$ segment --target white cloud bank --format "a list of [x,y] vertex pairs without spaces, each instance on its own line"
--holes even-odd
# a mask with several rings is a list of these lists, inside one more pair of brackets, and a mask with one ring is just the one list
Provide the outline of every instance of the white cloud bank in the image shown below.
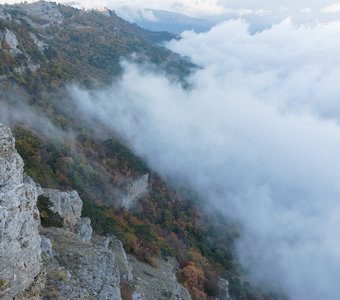
[[336,3],[332,4],[324,8],[323,12],[328,13],[339,13],[340,11],[340,3]]
[[121,134],[138,154],[146,158],[150,165],[162,174],[187,182],[206,199],[208,205],[215,207],[228,218],[238,223],[242,231],[242,236],[237,245],[238,257],[243,266],[248,269],[250,279],[268,288],[283,292],[292,300],[338,300],[340,296],[338,285],[340,269],[340,86],[338,82],[340,75],[340,23],[294,27],[288,20],[256,35],[249,35],[246,24],[241,21],[229,21],[204,34],[185,33],[182,40],[170,42],[169,48],[192,58],[194,62],[204,67],[190,78],[194,89],[186,91],[166,78],[139,69],[134,65],[125,64],[125,75],[119,83],[108,90],[91,93],[74,88],[72,92],[82,111],[89,117],[99,119]]

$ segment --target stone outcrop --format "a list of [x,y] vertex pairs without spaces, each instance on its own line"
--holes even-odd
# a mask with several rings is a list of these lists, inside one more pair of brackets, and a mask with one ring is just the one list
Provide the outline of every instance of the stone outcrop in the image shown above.
[[148,193],[148,182],[149,176],[150,175],[146,174],[136,180],[131,181],[127,183],[123,189],[122,194],[120,198],[120,205],[123,209],[128,210],[133,206],[136,202],[137,201]]
[[16,36],[12,31],[7,28],[5,28],[5,29],[1,35],[2,36],[1,40],[2,44],[2,47],[7,50],[14,56],[19,55],[17,54],[22,54],[22,51],[18,48],[19,44],[19,42]]
[[0,259],[0,299],[12,299],[25,291],[26,295],[26,299],[37,299],[39,291],[31,292],[34,284],[39,278],[41,258],[41,240],[38,229],[40,224],[39,212],[36,206],[37,198],[37,192],[36,187],[29,182],[24,182],[23,161],[15,149],[15,141],[9,128],[0,124]]
[[41,53],[45,53],[43,52],[49,48],[49,45],[46,43],[42,41],[33,33],[29,33],[30,36],[35,44],[38,48]]
[[54,189],[43,189],[43,196],[49,199],[49,200],[52,205],[50,208],[52,211],[59,214],[63,220],[64,226],[68,228],[73,229],[77,222],[80,220],[81,216],[82,207],[83,203],[76,191],[61,192],[61,191]]
[[133,256],[129,255],[128,258],[133,270],[135,290],[133,294],[133,300],[165,299],[176,300],[190,300],[191,298],[187,290],[178,282],[175,274],[178,267],[177,262],[172,258],[170,258],[166,261],[159,258],[155,260],[156,267],[154,267],[139,261]]
[[91,240],[93,231],[91,225],[91,220],[88,218],[82,218],[81,214],[83,203],[81,199],[76,191],[72,191],[64,192],[54,189],[40,189],[41,193],[39,194],[45,197],[50,201],[51,205],[49,209],[55,213],[56,213],[62,218],[63,224],[64,229],[77,233],[79,237],[82,241],[87,241]]
[[48,256],[46,257],[52,258],[53,256],[53,252],[51,240],[46,237],[42,235],[41,238],[41,246],[42,254]]
[[39,19],[44,22],[41,24],[42,22],[35,23],[36,28],[37,27],[41,27],[48,26],[52,24],[60,24],[63,22],[64,18],[63,14],[62,14],[58,8],[58,5],[55,3],[43,1],[36,1],[38,2],[30,3],[24,3],[19,6],[26,12],[29,17],[33,17],[33,19]]
[[[41,66],[40,65],[33,62],[32,61],[31,57],[26,53],[22,52],[19,48],[19,41],[15,33],[7,28],[3,29],[5,30],[0,30],[0,45],[4,51],[7,51],[14,57],[21,55],[21,60],[24,59],[24,60],[21,65],[13,68],[13,72],[19,74],[23,74],[27,72],[28,71],[33,72],[33,73],[39,70]],[[1,10],[0,11],[0,17],[1,15]],[[43,47],[41,43],[40,45],[42,47]],[[38,47],[39,49],[39,45],[37,45]],[[1,5],[0,8],[1,9]]]
[[91,225],[91,219],[87,218],[82,218],[76,223],[75,227],[75,231],[78,235],[81,240],[84,241],[88,241],[92,239],[92,235],[93,231]]
[[118,267],[119,267],[121,280],[123,280],[128,283],[133,283],[134,278],[133,277],[133,272],[131,264],[130,264],[126,253],[123,246],[122,242],[114,236],[108,237],[100,237],[96,236],[96,238],[99,244],[100,243],[109,250],[114,252],[113,253],[115,254]]
[[219,295],[217,299],[220,300],[232,300],[229,290],[229,281],[223,278],[220,278],[218,285],[219,289]]
[[47,299],[94,299],[103,300],[112,299],[121,300],[120,287],[120,276],[114,253],[102,245],[99,245],[93,242],[87,242],[81,241],[77,235],[64,229],[56,228],[43,228],[42,232],[47,238],[51,240],[53,249],[53,256],[44,256],[44,263],[47,274],[47,280],[44,295]]

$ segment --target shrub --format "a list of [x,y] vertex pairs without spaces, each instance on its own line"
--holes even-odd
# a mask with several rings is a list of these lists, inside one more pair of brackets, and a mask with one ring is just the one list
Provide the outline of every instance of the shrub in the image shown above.
[[59,227],[59,228],[63,227],[63,223],[62,219],[58,213],[53,212],[50,208],[52,204],[51,203],[48,198],[47,198],[43,196],[39,196],[38,198],[37,205],[40,213],[40,217],[42,226],[47,227]]

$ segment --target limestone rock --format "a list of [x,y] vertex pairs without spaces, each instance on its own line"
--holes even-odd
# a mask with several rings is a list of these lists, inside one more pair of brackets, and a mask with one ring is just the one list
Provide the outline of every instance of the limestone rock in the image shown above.
[[1,299],[12,299],[31,287],[40,272],[41,254],[41,239],[38,230],[40,223],[39,212],[36,206],[37,198],[37,191],[35,186],[24,182],[23,169],[23,161],[15,149],[15,141],[11,133],[10,129],[0,124],[0,258],[0,295]]
[[127,282],[132,283],[133,281],[133,276],[132,267],[128,260],[127,256],[122,243],[120,240],[113,236],[110,238],[110,242],[109,246],[112,250],[115,253],[117,262],[120,272],[121,278]]
[[218,285],[219,289],[219,297],[216,299],[221,300],[232,300],[231,296],[230,295],[229,288],[229,284],[228,280],[224,279],[225,278],[220,278]]
[[179,300],[190,300],[191,298],[187,290],[177,281],[176,272],[178,265],[174,258],[170,258],[166,261],[159,258],[155,260],[156,268],[137,260],[134,256],[128,255],[129,262],[132,266],[133,270],[135,290],[133,296],[134,300],[162,299]]
[[17,48],[19,44],[18,40],[16,36],[13,32],[6,28],[5,31],[5,42],[7,42],[7,44],[8,44],[10,48],[15,49]]
[[9,128],[4,126],[0,124],[0,188],[17,186],[23,183],[23,167],[24,165],[22,160],[18,154],[15,149],[15,141]]
[[132,300],[145,300],[145,299],[141,293],[137,292],[133,292],[132,296]]
[[[43,1],[36,1],[38,2],[30,3],[24,3],[20,6],[27,14],[30,17],[36,18],[41,20],[44,21],[45,25],[56,24],[60,24],[63,22],[64,18],[63,14],[62,14],[58,8],[58,5],[55,3]],[[40,26],[38,27],[44,27],[40,24],[35,24]]]
[[19,48],[18,50],[19,42],[16,36],[13,32],[6,28],[4,32],[4,35],[3,42],[6,43],[9,51],[13,56],[15,56],[22,53],[22,52]]
[[41,236],[41,246],[42,252],[43,254],[48,256],[49,257],[53,257],[52,243],[51,242],[47,237],[43,236]]
[[92,238],[92,233],[93,231],[91,225],[91,219],[87,218],[82,218],[76,223],[75,227],[75,231],[78,235],[79,238],[83,241],[90,241]]
[[49,48],[49,45],[42,41],[33,33],[29,33],[29,34],[33,41],[36,45],[38,47],[39,51],[43,53],[45,50]]
[[133,206],[135,202],[148,193],[148,182],[149,176],[150,175],[146,174],[144,175],[138,179],[127,183],[123,190],[123,195],[120,199],[120,204],[123,209],[128,210]]
[[81,216],[82,207],[83,203],[76,191],[62,192],[58,190],[54,189],[43,189],[43,196],[49,199],[52,205],[50,208],[53,212],[58,213],[62,217],[65,228],[73,229],[77,222],[80,220]]
[[120,279],[119,270],[114,253],[102,245],[91,242],[85,242],[80,240],[77,235],[64,229],[54,228],[43,228],[42,231],[45,236],[49,238],[52,242],[55,255],[52,258],[44,257],[44,265],[46,266],[47,278],[46,288],[43,296],[49,299],[92,299],[105,300],[110,299],[121,300],[120,287]]

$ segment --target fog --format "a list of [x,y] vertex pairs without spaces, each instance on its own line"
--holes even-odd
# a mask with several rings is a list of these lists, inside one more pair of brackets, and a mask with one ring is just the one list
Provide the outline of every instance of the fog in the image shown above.
[[5,85],[0,87],[0,123],[4,124],[11,127],[20,126],[22,125],[31,129],[38,133],[42,136],[50,138],[52,137],[56,139],[61,138],[66,139],[70,142],[74,140],[74,133],[69,130],[63,130],[54,125],[52,120],[50,120],[44,111],[29,104],[28,97],[24,90],[15,85]]
[[337,38],[340,33],[340,23],[296,26],[288,20],[256,34],[250,34],[246,23],[239,21],[226,22],[203,34],[184,33],[181,40],[169,42],[168,48],[189,57],[202,68],[189,78],[192,88],[187,90],[167,78],[125,62],[123,78],[115,85],[105,90],[90,92],[71,86],[70,91],[81,112],[90,120],[101,122],[120,134],[137,154],[146,159],[149,165],[161,174],[189,184],[205,201],[206,205],[223,213],[227,219],[238,224],[242,235],[236,246],[238,260],[245,269],[249,280],[270,290],[286,294],[289,299],[300,300],[339,299],[338,278],[340,271],[340,104],[340,63],[340,43]]

